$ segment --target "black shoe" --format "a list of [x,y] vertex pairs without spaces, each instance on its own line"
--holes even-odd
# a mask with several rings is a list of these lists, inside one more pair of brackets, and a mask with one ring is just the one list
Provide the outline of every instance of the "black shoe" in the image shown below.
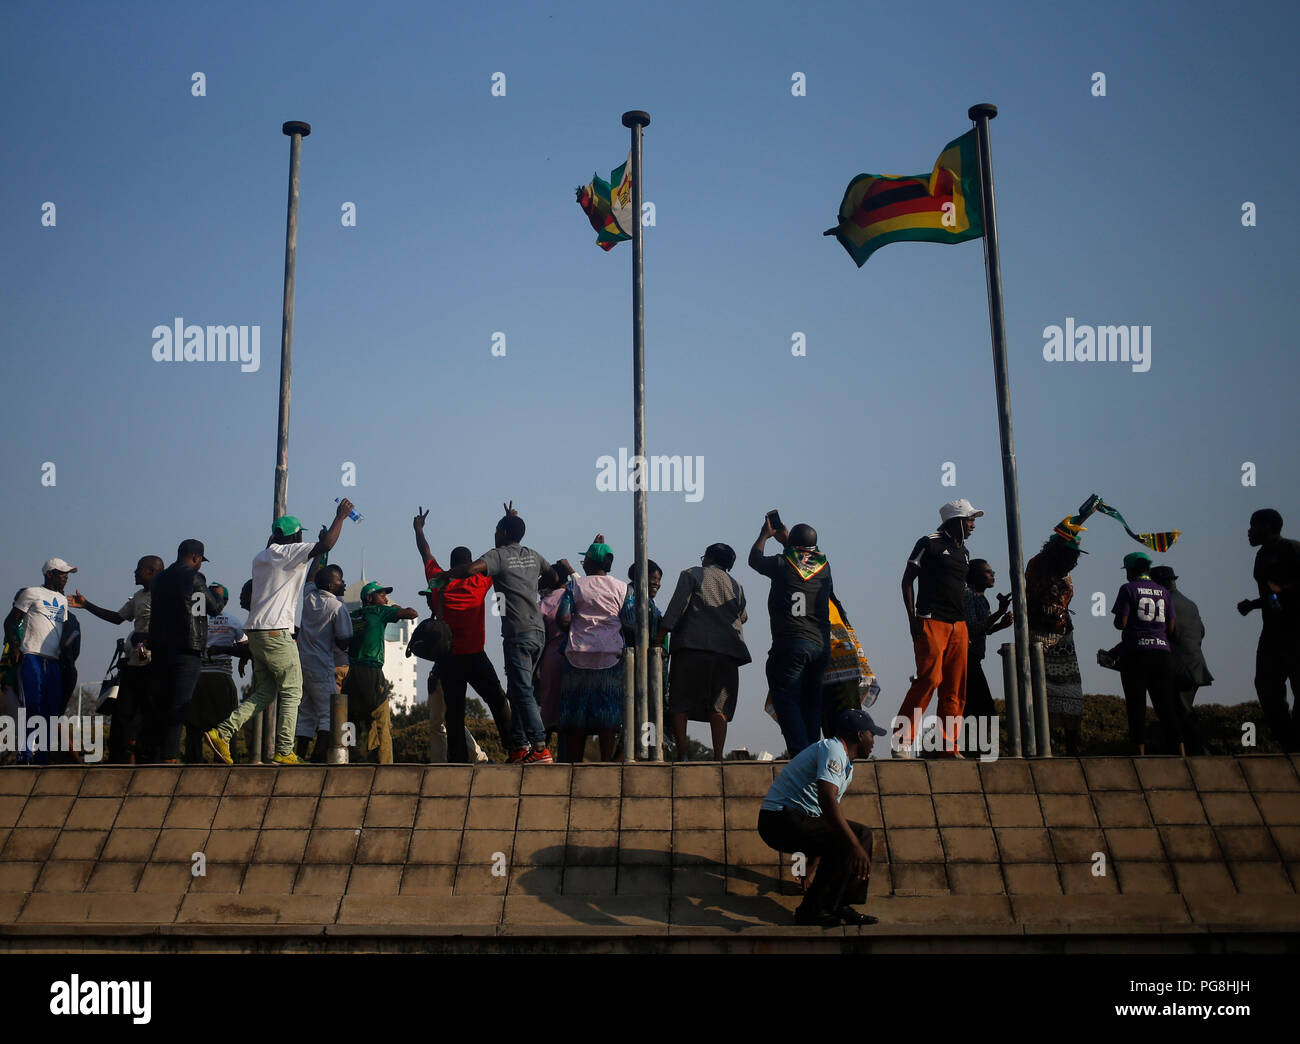
[[803,905],[795,909],[795,924],[801,926],[814,926],[826,928],[837,927],[842,923],[837,913],[807,909]]
[[868,926],[878,923],[878,918],[858,912],[849,906],[842,906],[837,913],[840,923],[847,925]]

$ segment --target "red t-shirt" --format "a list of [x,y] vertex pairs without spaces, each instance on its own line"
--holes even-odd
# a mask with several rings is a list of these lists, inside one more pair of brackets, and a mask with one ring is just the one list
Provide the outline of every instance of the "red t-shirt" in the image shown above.
[[[485,644],[484,601],[493,584],[492,578],[484,575],[477,575],[451,581],[441,594],[441,615],[451,630],[453,639],[452,654],[470,654],[483,651]],[[432,580],[445,571],[432,556],[425,564],[425,580]],[[440,599],[435,594],[435,605]]]

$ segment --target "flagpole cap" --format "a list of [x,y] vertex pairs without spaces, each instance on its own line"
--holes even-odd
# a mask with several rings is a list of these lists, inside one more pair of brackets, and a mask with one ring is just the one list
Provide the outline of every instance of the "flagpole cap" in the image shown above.
[[996,105],[989,103],[981,103],[968,108],[968,118],[975,121],[983,117],[990,119],[995,118],[998,114],[998,110]]
[[287,136],[291,136],[297,134],[305,138],[311,134],[311,125],[302,121],[287,121],[282,126],[282,133]]
[[639,126],[644,127],[650,123],[650,117],[649,113],[641,110],[632,110],[625,112],[622,116],[622,124],[626,127],[631,128],[635,126]]

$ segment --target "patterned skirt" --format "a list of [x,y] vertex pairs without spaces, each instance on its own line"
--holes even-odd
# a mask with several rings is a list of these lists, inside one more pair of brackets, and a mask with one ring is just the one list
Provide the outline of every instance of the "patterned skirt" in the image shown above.
[[1044,655],[1047,701],[1049,714],[1069,718],[1082,718],[1084,703],[1079,666],[1072,632],[1057,634],[1030,629],[1030,641],[1042,642]]
[[566,660],[561,685],[559,716],[557,727],[559,731],[577,731],[620,730],[623,725],[623,669],[620,661],[605,669],[588,669],[575,667]]

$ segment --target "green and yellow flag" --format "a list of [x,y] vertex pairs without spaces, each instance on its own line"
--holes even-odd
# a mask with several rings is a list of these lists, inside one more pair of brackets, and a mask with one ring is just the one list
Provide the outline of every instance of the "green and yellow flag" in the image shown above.
[[594,174],[591,183],[576,190],[577,201],[587,215],[592,227],[597,233],[597,245],[607,252],[619,242],[631,239],[632,203],[631,168],[630,156],[628,161],[612,171],[610,181],[606,182]]
[[970,131],[946,145],[930,173],[908,177],[860,174],[849,183],[839,209],[839,224],[823,234],[837,238],[860,268],[879,247],[899,241],[922,241],[954,244],[981,237],[984,233],[981,190],[975,131]]

